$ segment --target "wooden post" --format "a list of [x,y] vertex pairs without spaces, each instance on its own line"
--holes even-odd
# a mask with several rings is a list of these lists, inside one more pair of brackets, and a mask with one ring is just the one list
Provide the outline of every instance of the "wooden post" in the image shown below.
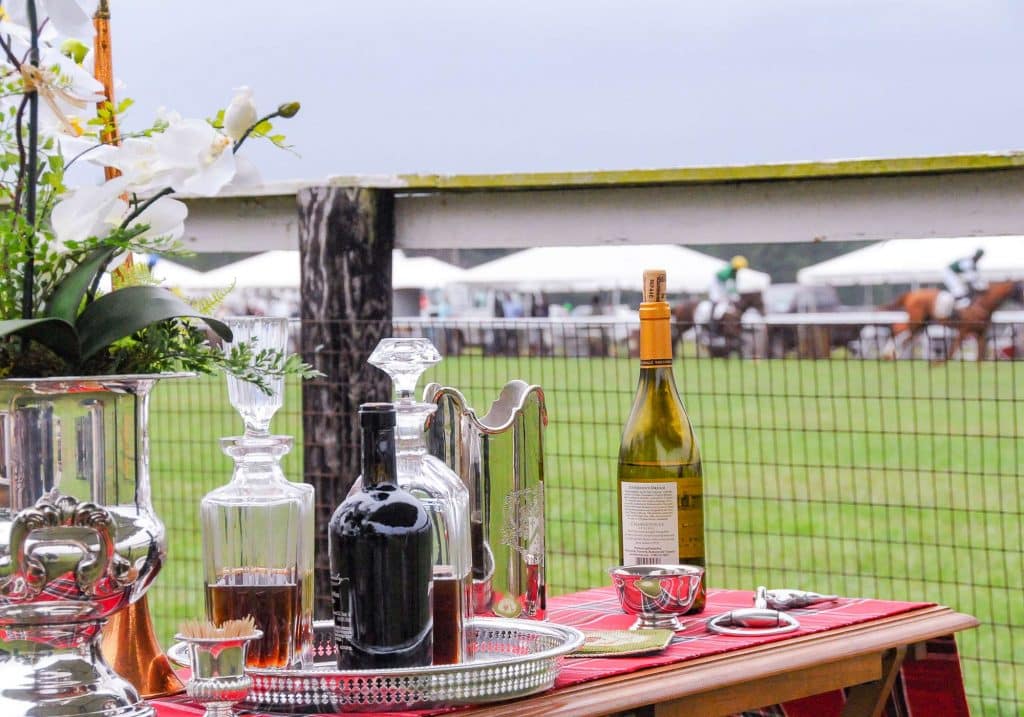
[[365,402],[390,400],[390,381],[386,375],[365,362],[379,340],[392,334],[391,258],[394,241],[393,196],[389,191],[343,187],[315,187],[302,190],[297,194],[301,267],[302,358],[326,376],[303,383],[304,479],[316,487],[316,615],[321,618],[331,617],[327,525],[334,510],[344,498],[360,471],[358,406]]

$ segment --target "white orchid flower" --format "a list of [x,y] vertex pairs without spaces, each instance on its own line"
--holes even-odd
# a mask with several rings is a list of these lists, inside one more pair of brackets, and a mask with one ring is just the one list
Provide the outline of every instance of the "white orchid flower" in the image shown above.
[[52,47],[41,48],[40,67],[45,68],[51,73],[53,87],[60,90],[69,97],[84,102],[99,102],[105,99],[104,88],[101,82],[96,79],[87,67],[91,67],[91,57],[87,56],[88,66],[85,61],[80,65],[56,48]]
[[121,219],[126,215],[127,203],[121,197],[128,187],[128,180],[123,177],[118,177],[98,186],[87,186],[76,189],[55,205],[51,215],[51,224],[58,242],[65,244],[70,241],[80,242],[94,236],[106,236],[113,226],[118,226]]
[[175,191],[209,196],[215,194],[235,179],[240,168],[244,171],[240,180],[252,179],[253,173],[249,165],[239,165],[233,152],[231,139],[202,120],[183,119],[177,114],[167,114],[164,119],[170,123],[164,131],[149,138],[127,138],[118,146],[98,147],[85,155],[90,163],[118,168],[129,183],[129,191],[135,193],[159,190],[169,186]]
[[[122,224],[130,212],[130,204],[122,198],[129,188],[129,178],[121,176],[97,186],[87,186],[76,189],[55,205],[51,215],[51,223],[58,242],[65,244],[70,241],[82,242],[90,237],[103,237]],[[187,208],[185,204],[169,197],[161,197],[130,222],[129,227],[148,224],[149,228],[138,236],[152,240],[164,238],[169,242],[179,239],[184,233],[184,222],[187,216]]]
[[55,48],[44,48],[41,53],[39,75],[36,79],[37,86],[41,83],[39,94],[43,101],[40,105],[42,122],[49,122],[58,126],[65,133],[76,137],[84,132],[80,117],[84,110],[91,116],[91,105],[105,100],[104,86],[84,67],[76,63]]
[[104,145],[91,150],[85,157],[90,163],[105,167],[113,167],[119,170],[129,183],[129,191],[137,193],[161,189],[167,186],[174,170],[164,162],[152,138],[125,138],[120,145]]
[[166,130],[153,138],[153,144],[160,158],[160,166],[169,170],[170,178],[169,185],[177,192],[184,192],[202,195],[214,195],[234,178],[237,169],[230,137],[216,130],[208,123],[201,120],[187,119],[172,122]]
[[242,138],[246,131],[256,123],[259,116],[253,98],[253,92],[246,85],[235,89],[235,94],[225,111],[223,121],[225,133],[235,142]]
[[63,133],[75,136],[80,135],[83,130],[81,123],[77,118],[78,113],[89,108],[90,104],[102,101],[105,97],[103,85],[84,68],[53,47],[41,47],[40,66],[22,65],[20,69],[24,86],[37,88],[40,99],[40,127],[44,133]]
[[[36,0],[37,16],[41,22],[45,18],[49,18],[49,23],[60,35],[87,40],[92,38],[95,31],[92,19],[97,8],[98,0]],[[27,0],[8,0],[3,6],[12,23],[28,27]]]

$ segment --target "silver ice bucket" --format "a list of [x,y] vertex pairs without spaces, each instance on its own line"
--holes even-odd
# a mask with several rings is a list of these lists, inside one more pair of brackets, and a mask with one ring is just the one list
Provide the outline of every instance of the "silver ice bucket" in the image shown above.
[[165,531],[151,504],[148,453],[148,395],[160,376],[151,375],[0,380],[0,700],[6,717],[61,717],[67,715],[98,717],[140,717],[154,714],[133,687],[110,670],[98,650],[99,631],[107,617],[142,597],[158,572],[166,554]]
[[473,611],[475,615],[546,619],[544,458],[543,437],[547,416],[543,390],[520,380],[508,382],[483,418],[477,416],[460,391],[434,383],[426,386],[424,399],[439,406],[428,427],[428,449],[462,477],[469,490],[473,563]]

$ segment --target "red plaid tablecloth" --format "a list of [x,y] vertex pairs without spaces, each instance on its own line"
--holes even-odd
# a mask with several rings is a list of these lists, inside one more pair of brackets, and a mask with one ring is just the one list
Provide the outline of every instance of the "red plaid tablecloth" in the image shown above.
[[[700,619],[690,620],[664,652],[650,657],[574,658],[565,660],[554,689],[658,666],[665,665],[870,621],[925,607],[930,604],[849,598],[790,612],[800,621],[800,629],[790,634],[756,638],[720,636],[706,631],[704,620],[708,617],[752,604],[752,592],[746,591],[714,590],[709,592],[707,608]],[[969,717],[955,641],[950,637],[930,642],[924,658],[913,659],[908,655],[892,694],[886,714],[891,717]],[[598,588],[549,600],[549,619],[553,622],[585,629],[626,629],[635,619],[622,613],[612,588]],[[841,713],[844,697],[839,691],[766,708],[759,714],[792,717],[829,717]],[[204,711],[183,697],[159,699],[154,702],[158,717],[195,717]],[[461,711],[456,709],[386,713],[390,717],[422,717]]]

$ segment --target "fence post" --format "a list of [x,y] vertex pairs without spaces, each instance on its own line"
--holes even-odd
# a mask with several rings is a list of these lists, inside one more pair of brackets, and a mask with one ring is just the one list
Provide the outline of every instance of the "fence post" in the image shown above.
[[391,265],[394,240],[393,196],[390,191],[349,187],[310,187],[297,193],[301,266],[300,296],[302,325],[301,346],[303,358],[326,376],[303,383],[303,430],[304,480],[316,487],[316,616],[326,618],[331,615],[327,528],[333,510],[342,501],[360,471],[358,406],[363,402],[389,400],[390,384],[386,375],[365,362],[380,338],[392,335]]

